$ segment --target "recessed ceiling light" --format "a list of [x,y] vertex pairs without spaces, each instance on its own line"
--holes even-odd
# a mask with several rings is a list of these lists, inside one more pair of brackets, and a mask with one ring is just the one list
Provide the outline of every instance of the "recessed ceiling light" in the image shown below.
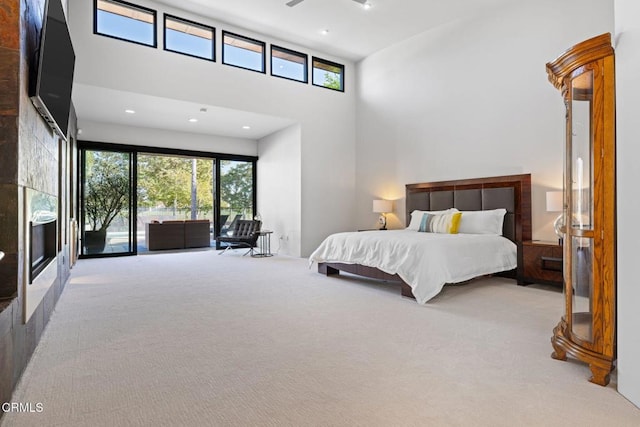
[[363,4],[363,8],[366,10],[368,10],[373,6],[369,3],[367,2]]
[[321,29],[321,34],[323,35],[327,35],[329,34],[329,30],[327,29],[323,29],[322,31]]
[[242,126],[242,128],[246,130],[252,129],[251,128],[251,127],[247,125]]
[[126,113],[131,114],[135,114],[135,110],[130,109],[126,109],[125,112]]
[[198,119],[194,118],[190,118],[188,121],[192,123],[198,122]]

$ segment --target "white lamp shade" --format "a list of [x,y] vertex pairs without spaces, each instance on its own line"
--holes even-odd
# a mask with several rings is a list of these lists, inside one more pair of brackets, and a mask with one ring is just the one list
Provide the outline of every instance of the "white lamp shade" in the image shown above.
[[550,191],[546,193],[546,210],[549,212],[559,212],[563,211],[563,191]]
[[388,200],[373,200],[373,212],[376,213],[387,213],[392,212],[392,202]]

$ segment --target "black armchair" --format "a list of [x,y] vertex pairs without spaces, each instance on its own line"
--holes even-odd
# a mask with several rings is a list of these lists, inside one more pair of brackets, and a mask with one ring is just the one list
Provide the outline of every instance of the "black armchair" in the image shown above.
[[220,235],[222,236],[227,235],[230,230],[234,230],[237,222],[242,218],[243,214],[236,214],[228,226],[225,227],[225,224],[229,216],[230,215],[224,215],[224,223],[221,219],[220,225],[221,223],[221,228]]
[[257,240],[259,236],[261,225],[261,221],[257,220],[237,220],[231,235],[222,235],[217,238],[217,242],[224,243],[227,245],[223,252],[219,252],[219,255],[225,253],[227,250],[239,248],[246,248],[250,249],[242,256],[249,254],[253,255],[253,250],[257,245]]

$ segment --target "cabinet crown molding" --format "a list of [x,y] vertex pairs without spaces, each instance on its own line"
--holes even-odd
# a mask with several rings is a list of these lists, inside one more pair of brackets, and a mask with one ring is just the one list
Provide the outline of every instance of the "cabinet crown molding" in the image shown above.
[[546,68],[549,80],[557,89],[562,90],[565,78],[571,74],[571,73],[585,64],[614,54],[614,50],[611,44],[611,33],[605,33],[577,44],[567,50],[561,55],[553,61],[546,64]]

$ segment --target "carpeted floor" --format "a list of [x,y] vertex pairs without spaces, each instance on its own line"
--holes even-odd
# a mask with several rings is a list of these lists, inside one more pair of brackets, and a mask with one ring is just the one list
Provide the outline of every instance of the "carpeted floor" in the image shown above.
[[13,397],[13,402],[42,403],[42,413],[6,413],[1,426],[519,426],[640,426],[640,411],[616,392],[615,374],[611,386],[602,387],[589,383],[587,366],[573,361],[562,362],[551,359],[550,335],[562,312],[562,294],[536,286],[520,287],[508,279],[489,278],[447,288],[425,307],[399,295],[399,286],[346,277],[328,278],[308,269],[306,260],[280,256],[260,259],[231,254],[219,256],[213,250],[80,261],[72,271],[72,277]]

